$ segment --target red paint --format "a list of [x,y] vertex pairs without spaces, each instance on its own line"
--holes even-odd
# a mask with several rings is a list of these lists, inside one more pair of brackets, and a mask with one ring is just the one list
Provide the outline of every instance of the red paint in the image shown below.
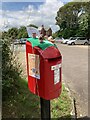
[[[31,42],[26,42],[26,50],[27,66],[28,82],[28,86],[30,91],[35,94],[47,100],[49,100],[59,97],[60,93],[61,94],[62,83],[61,79],[62,81],[62,68],[60,68],[60,82],[59,82],[56,84],[54,84],[54,70],[51,70],[51,66],[58,65],[56,64],[61,64],[62,62],[62,57],[58,49],[52,46],[47,48],[48,49],[42,50],[40,48],[36,47],[32,48],[31,44],[29,43]],[[29,70],[28,63],[31,61],[28,61],[28,53],[36,54],[40,56],[40,79],[37,79],[33,77],[29,76]]]

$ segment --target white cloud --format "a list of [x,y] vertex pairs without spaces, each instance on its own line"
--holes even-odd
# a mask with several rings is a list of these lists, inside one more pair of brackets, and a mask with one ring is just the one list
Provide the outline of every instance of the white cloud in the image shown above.
[[[38,9],[35,9],[32,5],[28,5],[28,7],[21,11],[2,11],[3,16],[4,17],[0,19],[0,23],[3,23],[1,24],[0,25],[1,28],[2,26],[7,24],[8,27],[18,27],[24,25],[26,26],[30,24],[35,24],[39,26],[41,26],[43,24],[47,27],[55,25],[55,18],[57,14],[58,9],[62,6],[63,6],[63,3],[59,0],[46,0],[46,2],[44,4],[40,5]],[[1,15],[1,10],[0,13]]]

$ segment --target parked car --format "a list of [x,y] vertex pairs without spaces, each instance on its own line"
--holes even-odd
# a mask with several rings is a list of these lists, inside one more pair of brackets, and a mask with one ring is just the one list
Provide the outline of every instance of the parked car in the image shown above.
[[63,44],[67,44],[67,42],[71,40],[76,39],[76,37],[70,37],[69,39],[65,39],[63,40]]
[[68,46],[69,45],[81,44],[88,45],[89,42],[88,41],[85,37],[77,37],[67,42]]
[[58,37],[54,39],[56,41],[54,42],[58,42],[62,43],[64,39],[65,38],[60,38]]
[[20,40],[20,44],[25,44],[27,40],[27,38],[21,38]]
[[61,42],[64,44],[68,44],[66,43],[70,40],[68,39],[65,39]]
[[14,41],[14,45],[16,45],[20,43],[20,41],[21,40],[17,39]]
[[90,39],[88,39],[88,45],[90,45]]
[[64,39],[62,43],[65,44],[67,44],[68,41],[72,39],[72,37],[68,38],[70,39]]

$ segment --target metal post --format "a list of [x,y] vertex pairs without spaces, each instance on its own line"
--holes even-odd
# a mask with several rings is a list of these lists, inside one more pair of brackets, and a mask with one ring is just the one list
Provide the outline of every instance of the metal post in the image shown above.
[[41,120],[50,120],[51,116],[50,115],[50,100],[46,100],[42,98],[40,98],[41,110]]

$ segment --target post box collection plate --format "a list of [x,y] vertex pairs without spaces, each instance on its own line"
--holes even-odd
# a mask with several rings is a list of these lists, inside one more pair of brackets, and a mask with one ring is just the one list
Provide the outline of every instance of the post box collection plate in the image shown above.
[[56,83],[60,82],[60,72],[61,64],[59,64],[57,65],[51,66],[51,70],[55,71],[54,72],[54,84],[58,84]]

